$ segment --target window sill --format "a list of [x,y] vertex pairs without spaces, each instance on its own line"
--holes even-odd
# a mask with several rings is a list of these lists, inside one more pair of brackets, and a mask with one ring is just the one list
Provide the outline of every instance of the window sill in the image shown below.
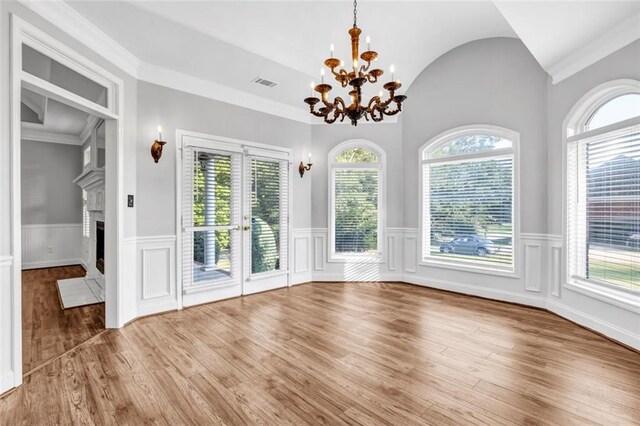
[[381,254],[371,255],[344,255],[330,254],[328,261],[328,263],[340,263],[363,264],[368,264],[366,263],[377,264],[384,263],[383,258]]
[[635,293],[608,287],[574,277],[564,284],[564,288],[605,302],[633,312],[640,312],[640,293]]
[[482,274],[512,278],[519,278],[519,276],[514,269],[505,269],[481,266],[463,262],[440,261],[432,259],[424,258],[417,264],[420,266],[438,268],[450,269],[462,272],[478,273]]

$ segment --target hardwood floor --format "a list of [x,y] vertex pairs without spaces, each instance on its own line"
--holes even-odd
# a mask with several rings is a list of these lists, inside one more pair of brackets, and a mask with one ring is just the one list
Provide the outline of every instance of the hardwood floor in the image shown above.
[[206,305],[139,320],[120,330],[109,330],[26,378],[25,385],[0,400],[0,424],[230,424],[340,424],[395,425],[500,424],[591,425],[637,424],[640,420],[640,355],[548,312],[403,284],[359,283],[314,283]]
[[104,303],[82,307],[63,310],[60,303],[56,284],[56,280],[86,276],[82,266],[73,266],[27,270],[22,272],[22,307],[23,329],[23,372],[26,373],[48,361],[62,354],[104,330]]

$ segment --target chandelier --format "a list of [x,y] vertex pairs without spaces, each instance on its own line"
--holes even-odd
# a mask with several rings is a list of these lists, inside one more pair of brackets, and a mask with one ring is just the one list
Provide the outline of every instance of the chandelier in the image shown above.
[[[382,121],[385,115],[392,116],[402,111],[402,102],[406,100],[406,96],[395,94],[401,86],[399,81],[394,80],[394,65],[390,66],[391,80],[382,86],[388,93],[388,99],[383,99],[382,89],[377,96],[373,96],[364,107],[362,96],[362,87],[367,83],[375,84],[385,71],[378,68],[370,69],[372,62],[377,62],[378,53],[370,49],[370,37],[366,38],[367,50],[359,56],[359,38],[362,30],[357,27],[357,0],[353,1],[353,26],[348,32],[351,38],[352,60],[352,68],[349,72],[342,67],[344,62],[333,57],[334,49],[333,43],[331,47],[331,57],[325,60],[324,64],[329,68],[335,79],[344,88],[351,86],[349,93],[351,100],[351,104],[347,106],[344,100],[338,96],[331,103],[328,99],[329,92],[333,89],[331,85],[324,83],[324,68],[321,69],[322,80],[320,84],[311,83],[312,95],[303,101],[309,105],[311,114],[317,117],[322,117],[326,123],[332,124],[339,118],[342,123],[347,116],[353,125],[357,126],[358,121],[362,118],[376,122]],[[320,93],[320,98],[314,96],[313,91]],[[316,106],[321,102],[321,106],[316,111]],[[358,58],[365,63],[360,65]]]

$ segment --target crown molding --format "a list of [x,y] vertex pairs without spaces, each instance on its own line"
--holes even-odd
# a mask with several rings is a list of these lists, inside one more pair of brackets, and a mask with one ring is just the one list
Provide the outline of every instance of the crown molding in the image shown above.
[[138,80],[167,87],[188,93],[262,112],[305,123],[311,124],[310,116],[306,108],[299,108],[266,98],[196,77],[180,72],[147,63],[141,63],[138,73]]
[[[124,72],[139,80],[249,109],[311,125],[321,125],[326,124],[321,120],[316,120],[310,115],[307,107],[303,105],[297,107],[197,77],[148,63],[142,61],[62,0],[39,1],[35,0],[17,0],[21,3],[90,49]],[[398,117],[391,117],[381,123],[394,124],[398,122]],[[371,124],[364,121],[362,124]]]
[[21,134],[21,139],[24,140],[53,143],[80,146],[84,142],[78,136],[67,134],[54,133],[36,129],[28,128],[22,125]]
[[61,0],[40,1],[34,0],[18,0],[24,5],[99,55],[131,76],[136,77],[138,68],[141,62],[137,57],[101,30],[70,6]]
[[616,26],[610,31],[586,44],[554,65],[548,68],[548,72],[552,77],[553,84],[556,84],[593,64],[609,55],[639,39],[640,39],[640,13],[628,19],[621,24]]

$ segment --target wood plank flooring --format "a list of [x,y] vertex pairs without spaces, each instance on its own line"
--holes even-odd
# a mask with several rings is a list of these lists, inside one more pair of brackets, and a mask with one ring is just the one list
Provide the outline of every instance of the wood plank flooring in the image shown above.
[[403,284],[369,283],[312,283],[141,319],[120,330],[109,330],[28,377],[22,387],[0,399],[0,424],[194,424],[269,424],[458,425],[462,424],[521,425],[611,425],[640,423],[640,355],[556,316],[543,311]]
[[104,330],[104,303],[82,307],[63,310],[60,303],[56,284],[56,280],[85,276],[85,271],[80,265],[29,270],[22,271],[22,307],[23,329],[23,369],[25,373],[62,354]]

